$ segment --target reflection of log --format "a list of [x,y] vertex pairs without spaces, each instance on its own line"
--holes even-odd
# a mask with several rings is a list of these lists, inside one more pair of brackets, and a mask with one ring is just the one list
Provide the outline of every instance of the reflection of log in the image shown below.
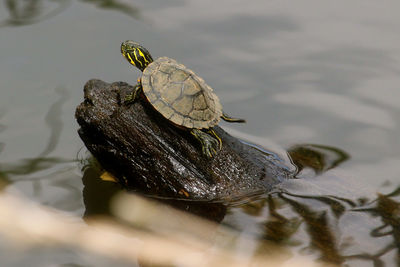
[[156,194],[160,196],[186,198],[197,200],[230,200],[253,194],[270,191],[273,186],[283,179],[292,175],[286,167],[272,154],[266,154],[250,146],[244,144],[237,139],[229,135],[219,127],[214,128],[223,141],[223,148],[216,157],[210,160],[203,156],[199,145],[195,139],[185,130],[177,128],[163,118],[142,100],[129,106],[121,105],[121,99],[134,88],[130,85],[120,82],[109,84],[99,80],[90,80],[84,87],[85,101],[79,105],[76,111],[76,117],[80,126],[79,133],[89,151],[97,158],[104,168],[113,174],[129,188],[138,189],[146,193]]
[[[113,199],[124,191],[124,189],[116,183],[99,179],[100,174],[100,170],[90,166],[86,167],[82,178],[84,186],[83,192],[83,196],[85,208],[85,213],[84,217],[90,219],[91,217],[100,215],[114,217],[115,215],[112,211]],[[159,201],[181,210],[188,212],[215,222],[221,222],[226,214],[227,208],[223,203],[213,203],[201,201],[194,201],[170,199],[159,199]]]

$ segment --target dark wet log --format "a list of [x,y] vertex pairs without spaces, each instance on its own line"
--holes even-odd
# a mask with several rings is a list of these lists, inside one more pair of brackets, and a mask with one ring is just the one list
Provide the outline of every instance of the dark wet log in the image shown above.
[[229,201],[251,195],[270,191],[280,180],[293,176],[276,155],[266,153],[254,147],[245,144],[228,134],[218,126],[214,128],[223,141],[223,147],[216,157],[209,159],[202,155],[200,145],[187,131],[176,127],[163,118],[143,99],[128,106],[121,104],[121,99],[134,88],[126,83],[120,82],[109,84],[99,80],[89,80],[84,88],[84,94],[85,100],[77,107],[76,118],[80,126],[79,134],[89,151],[94,155],[104,168],[113,174],[128,188],[138,190],[142,192],[166,197],[183,198],[194,200],[218,200]]

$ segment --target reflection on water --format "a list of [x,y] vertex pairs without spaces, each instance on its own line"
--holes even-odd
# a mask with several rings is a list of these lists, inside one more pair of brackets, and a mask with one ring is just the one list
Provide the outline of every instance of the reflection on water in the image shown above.
[[115,10],[130,16],[136,19],[140,19],[140,14],[139,9],[135,7],[130,3],[129,2],[129,5],[127,1],[110,0],[81,0],[81,1],[94,4],[100,8],[109,9]]
[[[281,192],[269,197],[268,208],[269,212],[268,219],[265,223],[265,239],[279,241],[292,246],[301,248],[301,253],[319,255],[320,260],[338,264],[350,264],[356,261],[368,261],[375,266],[385,266],[384,258],[393,251],[398,263],[399,251],[399,203],[392,198],[399,195],[399,189],[389,195],[379,195],[374,199],[361,198],[356,200],[327,195],[304,195],[287,192]],[[346,223],[350,218],[357,223],[356,227],[362,228],[369,224],[373,230],[365,229],[366,231],[353,231]],[[372,224],[367,222],[369,218],[368,213],[377,219]],[[299,240],[298,236],[303,230],[308,238]],[[360,211],[359,216],[353,214]],[[364,208],[372,205],[373,208]],[[291,209],[288,215],[287,208]]]
[[[57,15],[65,10],[72,2],[72,0],[28,0],[30,1],[22,0],[4,0],[4,4],[9,14],[9,18],[0,23],[0,27],[9,26],[20,26],[33,24],[50,18]],[[130,4],[125,3],[115,0],[80,0],[83,2],[94,4],[100,8],[116,10],[139,20],[139,10]]]
[[[5,130],[6,126],[2,124],[0,124],[0,133]],[[4,143],[2,142],[0,142],[0,153],[1,153],[4,147]],[[3,116],[3,112],[0,111],[0,120]]]
[[354,209],[354,211],[369,213],[373,217],[379,218],[382,224],[371,230],[370,235],[374,238],[392,238],[393,242],[387,244],[374,253],[369,252],[348,256],[348,258],[358,258],[371,261],[373,262],[375,266],[384,266],[384,262],[381,258],[394,251],[394,259],[398,266],[400,266],[400,187],[390,193],[385,195],[381,194],[370,204],[372,204],[370,208],[364,208]]
[[308,144],[304,144],[291,147],[288,151],[288,153],[293,161],[293,162],[297,167],[297,173],[299,174],[304,168],[308,167],[314,170],[318,174],[322,172],[326,171],[337,166],[345,161],[347,161],[350,157],[346,152],[337,148],[322,145]]
[[[55,149],[59,141],[63,127],[63,123],[61,119],[63,105],[69,98],[69,93],[63,88],[56,88],[55,91],[59,96],[58,100],[51,105],[45,117],[45,121],[49,131],[50,135],[44,148],[36,157],[22,159],[14,163],[4,163],[0,165],[0,187],[5,186],[11,183],[20,183],[26,182],[34,196],[38,199],[43,198],[46,203],[51,202],[57,202],[58,199],[45,200],[47,197],[45,184],[49,184],[61,196],[63,191],[72,191],[67,194],[77,195],[81,194],[75,190],[70,185],[68,181],[72,176],[67,175],[67,181],[64,180],[65,164],[74,162],[74,160],[59,157],[49,156]],[[69,207],[70,203],[60,204],[60,207]]]
[[16,162],[6,163],[0,163],[0,187],[11,185],[18,185],[18,189],[23,189],[25,194],[30,195],[42,203],[54,206],[61,209],[70,210],[74,210],[79,204],[81,192],[74,183],[80,180],[74,179],[74,172],[76,160],[62,157],[50,156],[54,151],[59,143],[64,124],[62,120],[62,109],[65,103],[69,100],[70,96],[69,92],[64,88],[55,88],[54,94],[59,95],[58,99],[50,105],[44,119],[47,127],[46,132],[49,136],[44,147],[35,157],[29,158],[22,158]]
[[[57,157],[46,157],[57,147],[55,146],[59,143],[59,139],[63,128],[63,123],[61,119],[62,111],[62,107],[64,103],[68,100],[69,96],[68,92],[63,88],[56,88],[55,92],[60,95],[59,99],[54,103],[50,107],[45,117],[45,121],[49,129],[50,135],[44,148],[37,156],[33,158],[23,159],[17,163],[13,164],[1,164],[1,172],[4,177],[19,175],[26,175],[30,174],[53,167],[55,164],[65,162],[71,162],[71,160],[68,160]],[[25,178],[18,178],[18,181],[20,181]]]
[[[312,196],[298,195],[288,192],[281,192],[271,195],[264,199],[238,207],[243,209],[244,213],[253,216],[253,220],[264,220],[260,229],[263,233],[262,238],[287,247],[292,247],[301,254],[316,255],[322,261],[338,264],[361,264],[355,266],[365,266],[365,262],[369,262],[373,266],[386,266],[387,257],[392,257],[400,265],[400,244],[400,204],[395,198],[400,196],[400,188],[393,193],[386,195],[378,195],[378,197],[367,202],[362,201],[356,202],[350,199],[342,199],[332,196]],[[352,229],[351,220],[356,221],[358,229]],[[371,225],[372,229],[362,229],[366,225]],[[377,218],[372,222],[368,222],[372,217]]]
[[50,136],[47,144],[43,151],[39,155],[40,158],[46,156],[55,149],[56,145],[59,143],[59,139],[63,128],[63,123],[61,119],[62,111],[62,107],[64,103],[68,100],[69,96],[68,91],[64,88],[56,88],[56,93],[60,94],[60,98],[54,103],[50,107],[50,108],[45,117],[45,121],[50,131]]
[[[7,175],[0,170],[0,189],[2,189],[8,182]],[[2,142],[0,142],[0,155],[4,148],[4,146],[5,144]],[[4,125],[0,124],[0,133],[5,130],[6,127]],[[0,119],[1,119],[3,114],[1,112],[0,115]]]
[[26,1],[22,0],[4,0],[4,4],[9,14],[9,18],[0,23],[0,26],[17,26],[28,25],[36,23],[50,18],[62,12],[71,2],[71,0],[55,0],[51,1],[35,0]]

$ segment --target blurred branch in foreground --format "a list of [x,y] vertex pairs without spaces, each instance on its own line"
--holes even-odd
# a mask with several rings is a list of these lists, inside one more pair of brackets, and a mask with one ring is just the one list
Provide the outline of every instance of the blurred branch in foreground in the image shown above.
[[[123,221],[133,221],[133,226],[125,226],[103,219],[92,220],[85,224],[82,219],[60,211],[54,210],[3,192],[0,196],[0,235],[25,247],[38,246],[44,247],[55,246],[67,246],[98,254],[118,260],[122,260],[134,263],[140,262],[144,264],[150,263],[154,265],[171,266],[177,265],[184,266],[320,266],[302,257],[283,258],[278,255],[258,256],[241,255],[232,248],[228,249],[216,244],[215,233],[238,238],[230,230],[165,207],[156,205],[144,199],[134,196],[126,196],[115,203],[117,212]],[[175,222],[181,222],[178,228]]]

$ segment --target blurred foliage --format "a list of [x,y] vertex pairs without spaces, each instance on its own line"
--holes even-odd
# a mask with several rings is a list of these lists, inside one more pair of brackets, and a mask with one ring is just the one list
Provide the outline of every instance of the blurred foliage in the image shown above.
[[[63,12],[72,4],[73,0],[4,0],[4,5],[10,17],[0,22],[0,27],[9,26],[21,26],[34,24],[51,18]],[[132,17],[136,19],[140,19],[140,13],[138,9],[130,4],[122,3],[117,0],[80,0],[83,2],[95,5],[100,8],[114,10]]]
[[45,0],[47,1],[39,0],[4,0],[4,5],[9,14],[9,18],[1,22],[0,26],[19,26],[30,25],[50,18],[62,12],[71,4],[71,0]]
[[113,0],[80,0],[83,2],[94,4],[100,8],[107,9],[115,10],[130,16],[136,19],[140,19],[140,14],[139,9],[135,7],[130,4],[124,3],[119,2],[121,1]]

